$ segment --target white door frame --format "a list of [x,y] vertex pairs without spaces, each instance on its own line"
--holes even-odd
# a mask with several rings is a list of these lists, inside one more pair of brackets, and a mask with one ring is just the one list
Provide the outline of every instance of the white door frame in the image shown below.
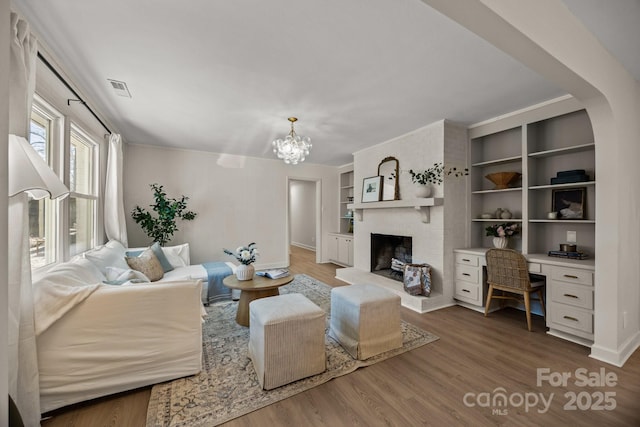
[[316,263],[322,263],[322,207],[322,182],[321,178],[304,177],[286,176],[286,183],[286,237],[285,241],[286,245],[286,257],[287,265],[290,265],[290,217],[289,213],[290,201],[290,181],[306,181],[315,182],[315,203],[316,219],[315,230],[316,252]]

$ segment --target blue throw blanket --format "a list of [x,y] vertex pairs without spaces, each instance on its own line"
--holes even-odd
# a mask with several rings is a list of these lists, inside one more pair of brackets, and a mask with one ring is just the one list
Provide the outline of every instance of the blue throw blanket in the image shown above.
[[232,269],[224,262],[206,262],[201,265],[206,269],[208,278],[208,290],[205,304],[218,301],[227,300],[231,298],[231,289],[224,286],[223,283],[223,279],[233,273]]

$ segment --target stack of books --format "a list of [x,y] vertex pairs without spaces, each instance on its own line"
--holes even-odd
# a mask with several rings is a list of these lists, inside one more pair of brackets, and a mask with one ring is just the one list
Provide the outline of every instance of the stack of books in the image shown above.
[[548,256],[572,259],[576,259],[580,260],[589,258],[588,257],[588,255],[582,252],[578,252],[578,251],[575,252],[559,251],[552,250],[548,252]]
[[289,271],[286,269],[271,269],[273,270],[268,270],[264,271],[256,272],[256,275],[267,277],[271,279],[276,279],[287,276],[289,275]]

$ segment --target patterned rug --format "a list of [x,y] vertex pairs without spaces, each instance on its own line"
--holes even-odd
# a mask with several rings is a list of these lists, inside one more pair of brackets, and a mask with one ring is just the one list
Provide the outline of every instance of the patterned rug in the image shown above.
[[[263,390],[260,386],[251,361],[247,354],[249,329],[235,324],[237,302],[227,301],[214,304],[206,308],[209,314],[203,327],[203,370],[197,375],[159,384],[153,386],[147,413],[147,427],[156,426],[215,426],[317,386],[337,377],[350,373],[360,367],[367,366],[437,340],[436,336],[402,321],[403,347],[362,361],[355,360],[335,341],[326,334],[327,370],[320,374],[268,391]],[[327,312],[327,328],[329,324],[331,287],[308,276],[300,274],[290,284],[280,288],[280,293],[301,293]]]

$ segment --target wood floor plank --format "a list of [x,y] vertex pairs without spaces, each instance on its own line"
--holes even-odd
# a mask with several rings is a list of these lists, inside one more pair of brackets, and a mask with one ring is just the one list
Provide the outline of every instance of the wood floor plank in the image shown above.
[[[524,312],[512,309],[497,311],[485,318],[481,313],[455,306],[424,314],[419,314],[403,308],[402,319],[440,336],[438,341],[365,368],[224,424],[229,427],[284,426],[444,426],[570,426],[640,426],[640,351],[636,351],[622,369],[588,358],[589,349],[546,334],[544,322],[540,316],[533,316],[533,332],[528,332]],[[141,427],[145,425],[146,412],[150,391],[150,387],[59,410],[42,425],[46,427],[74,426],[91,427],[114,426]],[[491,393],[501,386],[509,394],[554,396],[549,409],[544,413],[537,412],[543,405],[527,409],[508,404],[505,415],[494,414],[491,407],[467,406],[463,401],[465,394]],[[555,387],[545,382],[539,388],[536,384],[537,368],[548,368],[552,372],[569,372],[574,376],[576,369],[583,368],[590,372],[597,372],[602,368],[618,377],[616,387],[577,387],[573,377],[565,387]],[[346,285],[335,278],[336,265],[330,264],[316,264],[314,252],[292,246],[290,271],[294,274],[304,273],[332,286]],[[568,400],[564,393],[587,393],[589,398],[603,391],[615,392],[616,410],[566,410],[562,407]]]

